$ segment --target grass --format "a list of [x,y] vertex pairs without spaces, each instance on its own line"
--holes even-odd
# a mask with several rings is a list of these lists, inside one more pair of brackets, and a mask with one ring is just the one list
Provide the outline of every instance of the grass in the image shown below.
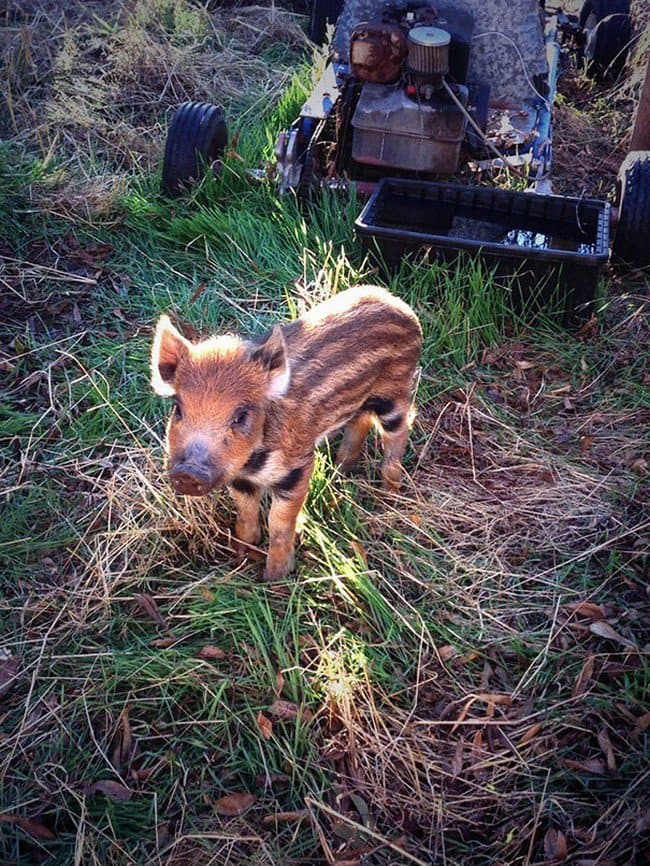
[[[2,95],[12,105],[10,138],[0,148],[2,293],[0,439],[3,516],[0,528],[0,861],[4,864],[247,864],[642,863],[647,816],[647,448],[646,275],[607,274],[597,322],[570,336],[549,317],[516,316],[500,283],[476,265],[452,268],[406,264],[389,285],[417,309],[425,336],[416,418],[406,459],[407,481],[399,496],[380,493],[374,442],[358,475],[341,478],[326,446],[318,453],[294,575],[280,585],[262,585],[257,565],[238,566],[230,549],[233,508],[225,494],[197,501],[175,498],[163,474],[166,404],[150,392],[148,362],[153,325],[160,312],[170,312],[202,334],[229,329],[253,333],[354,282],[380,279],[351,230],[358,202],[330,199],[309,215],[244,171],[270,157],[275,134],[294,114],[308,80],[296,17],[276,6],[262,12],[141,0],[91,15],[73,3],[63,23],[44,6],[29,18],[14,17],[2,30],[5,56],[13,65]],[[158,163],[165,116],[176,100],[215,97],[213,62],[224,73],[220,94],[241,129],[223,172],[180,201],[159,196]],[[104,62],[64,124],[58,113],[99,49]],[[64,71],[62,45],[75,47]],[[122,93],[118,103],[96,95]]]

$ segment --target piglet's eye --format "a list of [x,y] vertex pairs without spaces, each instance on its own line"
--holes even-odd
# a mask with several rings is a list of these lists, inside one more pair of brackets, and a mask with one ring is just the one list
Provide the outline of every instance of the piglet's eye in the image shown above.
[[250,417],[250,411],[246,408],[240,408],[234,413],[231,424],[232,428],[240,431],[246,428]]
[[182,407],[179,399],[177,398],[173,398],[173,415],[174,419],[178,420],[182,420],[183,414]]

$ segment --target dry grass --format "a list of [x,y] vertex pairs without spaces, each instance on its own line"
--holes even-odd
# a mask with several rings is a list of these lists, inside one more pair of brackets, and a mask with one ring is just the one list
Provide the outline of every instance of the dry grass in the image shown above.
[[[498,848],[504,862],[532,862],[533,851],[569,851],[582,862],[602,861],[635,851],[643,810],[639,796],[648,772],[632,777],[619,774],[620,762],[642,761],[641,715],[599,700],[604,682],[638,672],[644,639],[642,623],[628,617],[641,602],[631,594],[626,610],[603,563],[614,552],[641,570],[644,551],[633,546],[650,528],[642,513],[626,521],[616,500],[622,473],[585,466],[533,441],[472,392],[423,408],[416,425],[421,444],[405,496],[386,501],[366,481],[358,481],[361,534],[352,549],[328,495],[312,505],[301,556],[304,563],[320,561],[316,539],[332,533],[332,574],[307,567],[303,580],[325,583],[340,631],[312,635],[299,653],[299,675],[322,692],[317,725],[309,735],[338,780],[332,793],[306,796],[307,813],[291,811],[271,824],[272,812],[263,809],[247,819],[203,819],[178,837],[164,828],[159,863],[241,863],[257,850],[260,863],[277,863],[277,847],[268,827],[312,825],[327,863],[413,863],[446,862],[448,849],[474,863]],[[237,567],[229,549],[230,507],[226,500],[183,500],[173,497],[161,470],[161,454],[135,445],[120,446],[101,459],[113,469],[106,478],[90,460],[59,467],[83,483],[89,516],[59,573],[69,597],[61,606],[60,584],[25,609],[25,626],[47,643],[63,644],[68,629],[112,633],[118,611],[135,606],[161,627],[149,646],[177,646],[188,639],[188,614],[194,600],[249,582],[257,566]],[[409,670],[402,688],[375,667],[387,663],[353,652],[381,640]],[[558,779],[562,768],[599,780],[600,793],[567,789]],[[634,426],[614,431],[607,447],[636,442]],[[270,604],[280,622],[283,591]],[[346,484],[337,485],[336,497],[347,499]],[[385,632],[380,610],[394,623]],[[47,613],[57,609],[55,623],[47,622]],[[25,741],[22,728],[10,742]],[[363,566],[350,564],[360,552]],[[600,814],[603,796],[610,806]]]
[[247,94],[259,93],[257,109],[275,100],[287,84],[287,74],[274,70],[272,56],[306,45],[306,38],[295,17],[275,4],[240,6],[235,9],[212,9],[175,0],[138,0],[134,3],[49,3],[44,0],[27,6],[21,2],[9,2],[0,36],[7,72],[0,86],[4,134],[30,148],[38,147],[43,158],[55,158],[66,174],[54,193],[34,189],[34,205],[47,209],[52,205],[61,214],[77,217],[80,205],[95,218],[102,218],[113,206],[123,189],[124,177],[136,171],[151,172],[159,166],[169,113],[185,100],[213,100],[245,106]]
[[[251,218],[270,247],[268,274],[218,237],[204,257],[129,223],[115,201],[131,189],[131,175],[146,185],[159,157],[166,115],[179,100],[225,97],[249,116],[280,93],[285,73],[273,73],[273,57],[305,40],[296,18],[276,5],[226,8],[168,0],[108,4],[35,2],[8,4],[0,33],[8,74],[0,85],[8,137],[27,154],[56,159],[59,170],[30,180],[14,219],[21,232],[0,245],[2,410],[3,578],[0,600],[0,843],[13,864],[234,864],[370,866],[434,863],[575,864],[579,866],[642,864],[648,823],[647,588],[648,371],[639,348],[648,342],[647,298],[618,274],[600,316],[576,336],[520,329],[476,354],[471,333],[462,370],[427,345],[406,486],[398,497],[379,494],[373,446],[358,477],[342,480],[323,451],[313,480],[295,578],[274,587],[258,583],[258,563],[237,564],[230,551],[231,504],[225,495],[203,500],[174,498],[164,476],[159,409],[145,396],[150,325],[163,302],[198,319],[210,303],[229,325],[238,314],[243,329],[281,307],[280,273],[294,274],[286,295],[323,294],[357,276],[329,235],[300,257],[259,208]],[[601,94],[571,76],[565,84],[586,97],[580,114],[561,108],[555,145],[560,176],[571,189],[606,190],[625,139],[630,92],[607,113]],[[435,293],[418,309],[428,335],[447,308]],[[223,797],[254,795],[246,809],[224,809]],[[311,237],[296,217],[295,236]],[[155,196],[140,198],[155,215]]]

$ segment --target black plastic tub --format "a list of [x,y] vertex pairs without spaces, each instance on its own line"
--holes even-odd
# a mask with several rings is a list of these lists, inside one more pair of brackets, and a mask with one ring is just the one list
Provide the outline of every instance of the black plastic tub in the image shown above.
[[385,178],[379,182],[355,224],[366,252],[375,253],[388,270],[394,270],[405,255],[448,262],[467,255],[479,256],[489,270],[506,282],[516,309],[534,311],[551,304],[561,314],[565,325],[574,326],[589,316],[592,308],[600,269],[608,257],[610,204],[601,200],[529,193],[424,181]]

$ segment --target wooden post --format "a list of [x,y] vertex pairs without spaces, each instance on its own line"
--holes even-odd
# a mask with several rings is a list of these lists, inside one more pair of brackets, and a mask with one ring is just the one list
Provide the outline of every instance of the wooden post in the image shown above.
[[636,112],[630,145],[630,151],[635,151],[650,150],[650,57],[646,68],[645,79],[641,90],[640,97]]

